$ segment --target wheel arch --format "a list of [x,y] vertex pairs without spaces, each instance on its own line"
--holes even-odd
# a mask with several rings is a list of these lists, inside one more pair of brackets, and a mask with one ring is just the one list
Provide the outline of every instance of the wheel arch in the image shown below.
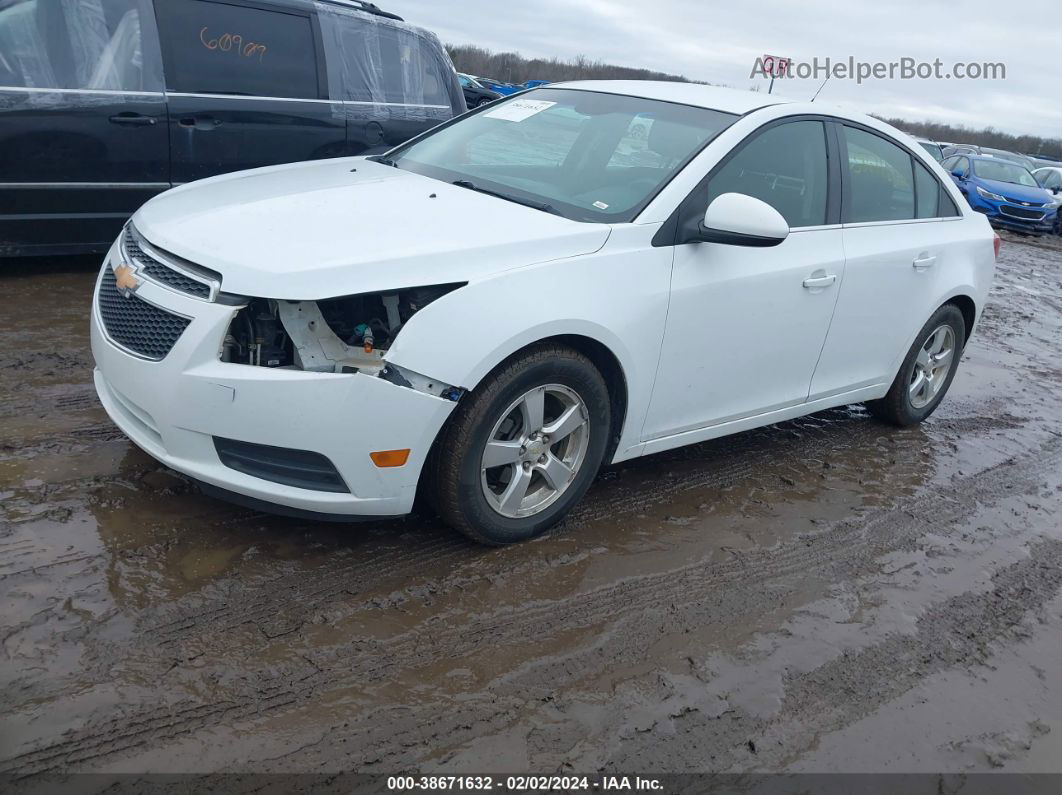
[[964,323],[964,346],[969,340],[972,334],[976,320],[978,315],[976,303],[972,297],[964,293],[960,293],[951,297],[940,305],[952,304],[956,306],[963,315]]
[[473,392],[484,380],[511,360],[539,346],[551,344],[564,345],[586,356],[604,377],[609,393],[611,413],[609,439],[604,461],[611,462],[619,443],[626,425],[629,403],[629,375],[615,351],[598,337],[576,331],[560,331],[539,336],[531,340],[500,348],[491,358],[492,364],[477,376],[474,384],[462,384]]
[[933,309],[923,318],[919,322],[918,326],[910,331],[907,341],[890,367],[891,377],[889,383],[896,377],[909,350],[922,327],[938,310],[947,305],[954,305],[963,316],[965,333],[964,346],[968,341],[978,319],[980,307],[972,296],[975,291],[969,287],[959,287],[942,296],[936,301]]

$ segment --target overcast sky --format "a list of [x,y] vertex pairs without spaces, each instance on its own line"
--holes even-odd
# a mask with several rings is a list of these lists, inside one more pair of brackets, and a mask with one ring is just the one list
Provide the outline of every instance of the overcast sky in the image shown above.
[[[756,58],[767,52],[810,63],[814,57],[889,62],[908,56],[924,62],[940,57],[947,72],[955,62],[1003,62],[1006,66],[1005,80],[869,80],[860,85],[853,80],[829,80],[817,101],[846,105],[865,112],[917,120],[933,120],[1062,138],[1062,23],[1058,0],[1026,0],[1020,3],[980,0],[880,0],[874,3],[833,0],[767,0],[725,3],[691,0],[375,0],[381,6],[437,33],[446,43],[475,44],[494,50],[516,51],[526,56],[570,58],[579,55],[607,62],[682,74],[691,78],[745,89],[760,81],[748,78]],[[774,93],[806,101],[812,96],[822,80],[776,81]]]

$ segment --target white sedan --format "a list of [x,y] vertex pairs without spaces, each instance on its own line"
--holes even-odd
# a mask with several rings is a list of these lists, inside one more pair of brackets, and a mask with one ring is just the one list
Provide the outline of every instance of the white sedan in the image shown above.
[[558,522],[586,492],[601,466],[851,403],[864,402],[875,416],[901,426],[925,420],[944,396],[989,292],[999,241],[921,145],[873,117],[746,92],[679,83],[583,82],[543,87],[463,115],[381,156],[290,164],[221,176],[170,190],[142,206],[111,249],[99,276],[91,314],[96,389],[110,416],[133,441],[159,460],[236,501],[325,518],[402,515],[422,493],[444,520],[479,541],[498,544],[531,538]]

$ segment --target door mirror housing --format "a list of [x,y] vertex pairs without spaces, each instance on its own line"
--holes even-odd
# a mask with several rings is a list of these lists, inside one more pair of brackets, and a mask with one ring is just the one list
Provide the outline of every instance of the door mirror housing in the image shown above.
[[688,236],[690,240],[756,247],[776,246],[786,239],[790,230],[788,224],[780,213],[764,201],[743,194],[733,193],[723,193],[710,203],[702,219],[698,219],[697,228]]
[[960,180],[964,178],[963,171],[961,170],[953,170],[951,173],[953,177]]

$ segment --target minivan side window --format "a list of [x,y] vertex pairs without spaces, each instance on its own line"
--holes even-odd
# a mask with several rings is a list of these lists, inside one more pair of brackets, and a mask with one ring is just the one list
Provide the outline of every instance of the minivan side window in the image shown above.
[[778,124],[757,135],[745,145],[709,179],[707,205],[721,194],[731,192],[745,194],[761,200],[775,208],[785,219],[791,228],[822,225],[826,222],[828,175],[825,129],[822,122],[807,120]]
[[915,219],[915,194],[910,154],[882,137],[853,127],[843,126],[843,134],[848,154],[849,189],[847,193],[845,222],[852,223]]
[[157,54],[145,44],[142,29],[145,0],[82,0],[76,3],[62,3],[55,0],[16,0],[12,3],[0,3],[0,86],[48,89],[52,88],[118,91],[162,91],[161,76],[157,67]]
[[320,8],[320,17],[333,81],[342,87],[345,99],[356,102],[416,107],[446,111],[445,119],[457,109],[464,110],[463,97],[451,96],[448,84],[453,81],[454,71],[442,45],[430,34],[402,23],[341,7]]
[[311,99],[320,98],[316,44],[310,17],[306,15],[205,0],[157,0],[156,6],[168,88],[175,92]]

